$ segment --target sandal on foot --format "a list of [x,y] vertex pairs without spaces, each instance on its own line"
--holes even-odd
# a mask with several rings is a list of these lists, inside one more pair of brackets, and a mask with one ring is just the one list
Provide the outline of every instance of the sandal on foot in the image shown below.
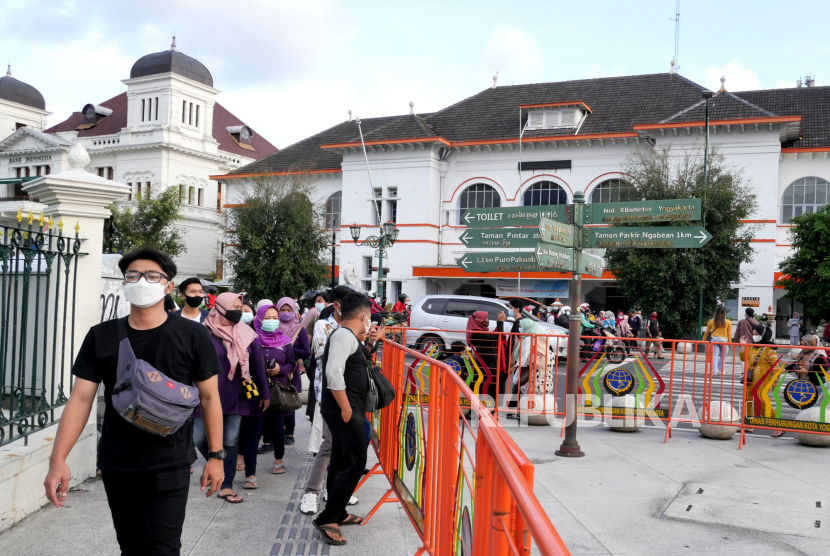
[[274,464],[272,467],[271,473],[274,474],[284,474],[286,471],[285,466],[281,464],[279,465]]
[[238,463],[236,467],[236,470],[239,471],[244,471],[245,469],[245,465],[244,463],[240,464]]
[[771,436],[775,438],[783,436],[786,432],[785,430],[776,430]]
[[319,524],[316,519],[312,521],[312,525],[320,532],[322,540],[328,544],[337,546],[341,546],[348,543],[345,539],[339,541],[330,536],[329,533],[336,534],[342,536],[342,534],[338,527]]
[[245,483],[244,481],[243,488],[246,489],[252,490],[258,488],[258,484],[255,476],[251,478],[246,478]]
[[351,514],[349,514],[346,519],[338,523],[340,526],[353,525],[360,525],[363,523],[364,517],[358,516]]
[[[244,502],[244,499],[238,494],[233,492],[228,494],[222,495],[220,494],[216,496],[221,499],[227,502],[232,504],[236,504]],[[237,500],[232,500],[232,498],[236,497],[239,499]]]

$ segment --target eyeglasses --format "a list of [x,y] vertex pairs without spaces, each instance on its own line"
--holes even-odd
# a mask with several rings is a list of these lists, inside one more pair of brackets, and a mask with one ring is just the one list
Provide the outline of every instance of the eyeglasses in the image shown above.
[[169,278],[163,273],[155,271],[140,272],[136,271],[127,271],[124,275],[125,282],[130,283],[136,282],[143,276],[148,283],[158,283],[163,278],[169,281]]

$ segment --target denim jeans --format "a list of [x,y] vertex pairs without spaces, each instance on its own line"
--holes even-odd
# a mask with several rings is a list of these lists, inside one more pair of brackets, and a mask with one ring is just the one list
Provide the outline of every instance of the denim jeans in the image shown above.
[[724,340],[712,338],[713,359],[714,369],[715,371],[722,372],[723,370],[723,357],[725,349],[725,346],[719,344],[724,344]]
[[[223,449],[227,452],[223,464],[225,476],[221,489],[232,489],[234,479],[236,471],[238,451],[238,442],[241,420],[241,415],[223,415]],[[194,418],[193,438],[197,449],[206,460],[208,455],[208,443],[203,418]]]

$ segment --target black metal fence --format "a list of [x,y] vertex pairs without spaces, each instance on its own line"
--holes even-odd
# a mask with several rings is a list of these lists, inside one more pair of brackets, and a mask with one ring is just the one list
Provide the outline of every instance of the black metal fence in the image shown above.
[[65,404],[72,386],[70,369],[75,340],[74,327],[77,265],[82,241],[78,236],[79,229],[76,224],[74,237],[63,236],[63,220],[58,223],[55,234],[52,217],[46,223],[42,215],[36,220],[30,212],[24,225],[19,211],[17,227],[0,226],[0,446],[25,437],[56,422],[55,410]]

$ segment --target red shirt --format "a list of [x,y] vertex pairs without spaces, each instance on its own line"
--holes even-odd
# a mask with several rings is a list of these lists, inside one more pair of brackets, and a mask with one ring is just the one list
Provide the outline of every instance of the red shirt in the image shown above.
[[207,296],[207,301],[206,305],[210,308],[214,308],[217,297],[218,296],[209,293]]
[[402,313],[402,314],[406,312],[406,308],[405,304],[399,301],[397,302],[396,302],[392,309],[392,312],[398,313]]

